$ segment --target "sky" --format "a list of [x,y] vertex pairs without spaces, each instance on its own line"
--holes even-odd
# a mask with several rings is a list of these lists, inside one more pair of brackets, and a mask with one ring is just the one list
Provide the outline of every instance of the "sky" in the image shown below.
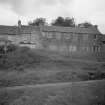
[[0,25],[17,25],[17,21],[20,20],[22,21],[22,24],[26,25],[28,22],[33,20],[39,17],[41,17],[46,18],[49,23],[53,20],[59,16],[66,17],[71,17],[75,18],[75,22],[78,24],[79,23],[86,22],[90,22],[95,25],[98,25],[99,30],[104,34],[105,34],[105,0],[0,0]]

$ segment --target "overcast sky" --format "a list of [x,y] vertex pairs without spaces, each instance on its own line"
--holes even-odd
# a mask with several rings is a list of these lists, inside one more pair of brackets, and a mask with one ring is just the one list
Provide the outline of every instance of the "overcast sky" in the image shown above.
[[38,17],[43,17],[47,19],[49,23],[53,18],[54,20],[57,16],[70,17],[74,17],[76,22],[76,23],[80,23],[86,21],[93,23],[91,24],[95,24],[99,25],[99,28],[102,33],[105,33],[105,0],[0,0],[0,24],[3,25],[17,25],[17,22],[20,18],[22,22],[22,24],[27,24],[28,22],[29,21],[34,19]]

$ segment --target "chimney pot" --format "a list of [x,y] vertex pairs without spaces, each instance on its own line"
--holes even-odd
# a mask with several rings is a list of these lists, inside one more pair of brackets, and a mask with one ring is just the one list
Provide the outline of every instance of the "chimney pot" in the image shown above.
[[18,20],[18,27],[21,28],[21,20]]
[[94,25],[94,26],[97,30],[98,26],[98,25]]

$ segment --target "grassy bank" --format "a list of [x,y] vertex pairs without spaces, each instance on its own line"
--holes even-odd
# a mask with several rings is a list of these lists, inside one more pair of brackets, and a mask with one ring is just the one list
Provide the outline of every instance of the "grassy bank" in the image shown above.
[[[80,81],[95,80],[104,79],[105,77],[105,75],[102,75],[102,72],[104,72],[104,67],[100,64],[96,64],[76,62],[70,61],[72,62],[68,62],[62,61],[64,62],[59,61],[61,62],[55,62],[57,63],[51,62],[45,62],[42,64],[36,67],[25,68],[25,69],[21,71],[15,70],[0,71],[0,87],[12,86],[25,85],[32,85],[39,84],[50,83],[67,82]],[[92,75],[90,74],[93,73]]]
[[[13,52],[8,52],[8,54],[6,58],[1,58],[4,59],[5,63],[2,62],[0,68],[0,87],[12,86],[23,85],[31,85],[49,83],[67,82],[76,81],[84,81],[91,80],[104,79],[105,77],[105,75],[101,75],[105,68],[105,64],[104,63],[100,63],[88,61],[77,60],[69,59],[66,56],[65,58],[59,55],[52,53],[54,54],[48,53],[50,52],[45,52],[41,50],[32,50],[28,48],[24,48],[18,48],[12,51]],[[2,67],[5,67],[5,69],[2,69]],[[94,73],[94,75],[92,74],[91,76],[91,73]]]

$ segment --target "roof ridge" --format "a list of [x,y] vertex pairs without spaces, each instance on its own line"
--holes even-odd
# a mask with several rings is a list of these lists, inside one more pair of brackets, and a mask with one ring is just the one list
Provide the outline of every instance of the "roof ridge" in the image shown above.
[[[54,31],[61,32],[68,32],[71,33],[69,32],[76,33],[87,34],[85,33],[90,34],[101,34],[101,33],[97,28],[93,27],[89,28],[81,27],[69,27],[55,26],[46,26],[48,25],[44,26],[36,26],[22,25],[21,28],[22,32],[25,33],[30,33],[31,31],[36,29],[37,31],[37,28],[41,28],[42,31],[51,31],[49,32],[53,31],[56,32]],[[8,34],[6,33],[11,34],[17,34],[18,32],[18,26],[12,26],[0,25],[0,33],[3,34]]]

